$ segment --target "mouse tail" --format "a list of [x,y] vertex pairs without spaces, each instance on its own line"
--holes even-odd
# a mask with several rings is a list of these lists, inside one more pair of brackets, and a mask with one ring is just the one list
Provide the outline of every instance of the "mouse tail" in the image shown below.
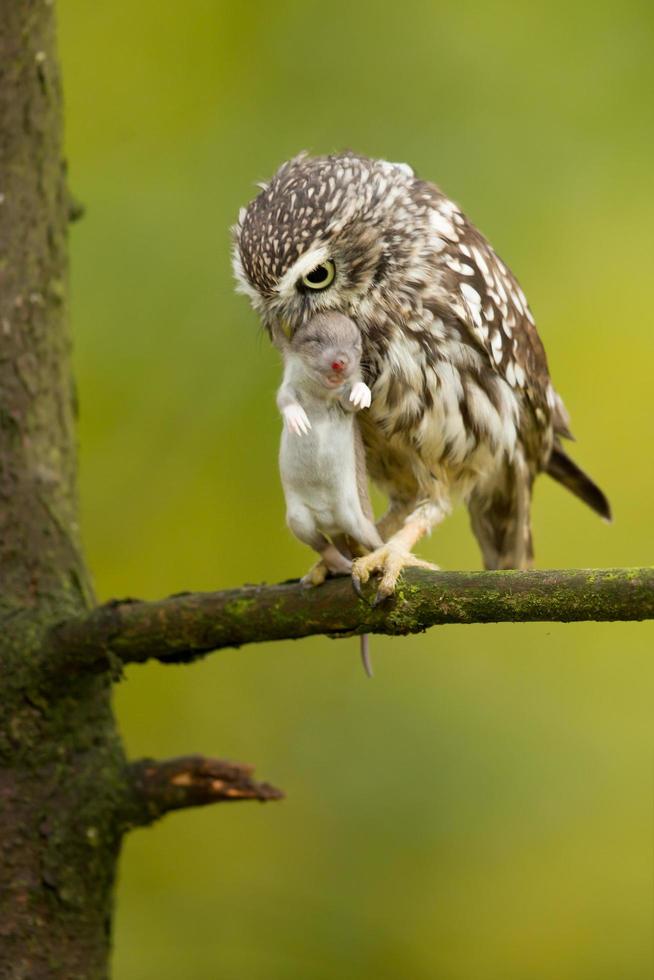
[[371,678],[374,676],[370,659],[369,640],[369,634],[364,634],[360,636],[360,650],[362,663],[367,676]]

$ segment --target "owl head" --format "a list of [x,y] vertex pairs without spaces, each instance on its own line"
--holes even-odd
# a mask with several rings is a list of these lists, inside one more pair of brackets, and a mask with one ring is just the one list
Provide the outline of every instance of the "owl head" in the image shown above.
[[311,157],[304,153],[285,163],[246,208],[242,209],[234,231],[233,264],[239,290],[248,296],[276,345],[283,348],[287,338],[317,315],[334,311],[352,318],[363,332],[375,310],[411,285],[411,271],[420,250],[415,241],[416,213],[421,204],[416,200],[416,180],[410,167],[345,153],[333,156]]

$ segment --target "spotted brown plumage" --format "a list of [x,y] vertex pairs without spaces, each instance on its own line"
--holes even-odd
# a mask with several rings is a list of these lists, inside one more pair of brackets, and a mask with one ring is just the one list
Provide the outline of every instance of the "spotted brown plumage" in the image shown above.
[[379,523],[385,547],[355,563],[355,582],[364,581],[372,572],[381,571],[380,597],[392,592],[400,569],[413,561],[409,551],[421,536],[441,521],[459,498],[466,501],[487,568],[526,567],[531,560],[530,507],[532,482],[539,472],[547,471],[608,519],[611,513],[604,494],[564,454],[560,440],[570,436],[566,411],[550,380],[547,361],[528,303],[514,276],[463,212],[433,184],[417,178],[409,166],[347,153],[322,157],[299,156],[285,163],[247,208],[242,210],[234,234],[234,266],[239,288],[248,295],[276,346],[283,350],[293,330],[319,313],[339,312],[352,318],[362,334],[365,378],[372,390],[372,407],[360,418],[370,476],[389,496],[389,510]]

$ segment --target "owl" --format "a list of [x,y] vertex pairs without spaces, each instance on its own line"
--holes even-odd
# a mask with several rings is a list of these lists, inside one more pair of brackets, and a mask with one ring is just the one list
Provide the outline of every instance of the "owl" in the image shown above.
[[403,567],[429,565],[411,553],[417,542],[447,517],[457,502],[465,501],[486,569],[527,568],[533,560],[530,509],[534,477],[544,471],[609,521],[610,505],[601,490],[565,453],[561,440],[572,438],[566,410],[550,379],[545,352],[524,294],[513,274],[459,207],[434,184],[418,178],[410,166],[347,152],[328,156],[299,155],[284,164],[240,215],[233,233],[233,263],[238,289],[247,295],[275,346],[283,352],[295,330],[318,316],[341,314],[353,320],[362,337],[364,378],[372,391],[372,405],[359,417],[369,475],[388,498],[388,509],[378,524],[383,546],[353,562],[353,581],[358,590],[373,575],[378,575],[377,602],[393,594]]

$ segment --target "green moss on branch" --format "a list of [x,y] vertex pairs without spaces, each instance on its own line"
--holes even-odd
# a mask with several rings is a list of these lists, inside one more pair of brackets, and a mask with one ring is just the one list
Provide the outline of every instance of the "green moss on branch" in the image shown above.
[[211,593],[188,593],[153,602],[115,601],[93,611],[90,615],[59,624],[49,635],[46,653],[56,661],[97,670],[106,669],[114,659],[126,664],[154,659],[169,663],[187,662],[222,647],[320,634],[345,635],[368,632],[395,635],[419,632],[438,624],[545,621],[589,621],[641,620],[654,618],[654,568],[625,569],[474,572],[434,572],[417,569],[406,571],[394,599],[376,608],[355,595],[349,579],[335,579],[314,590],[304,590],[297,582],[271,586],[264,585]]

